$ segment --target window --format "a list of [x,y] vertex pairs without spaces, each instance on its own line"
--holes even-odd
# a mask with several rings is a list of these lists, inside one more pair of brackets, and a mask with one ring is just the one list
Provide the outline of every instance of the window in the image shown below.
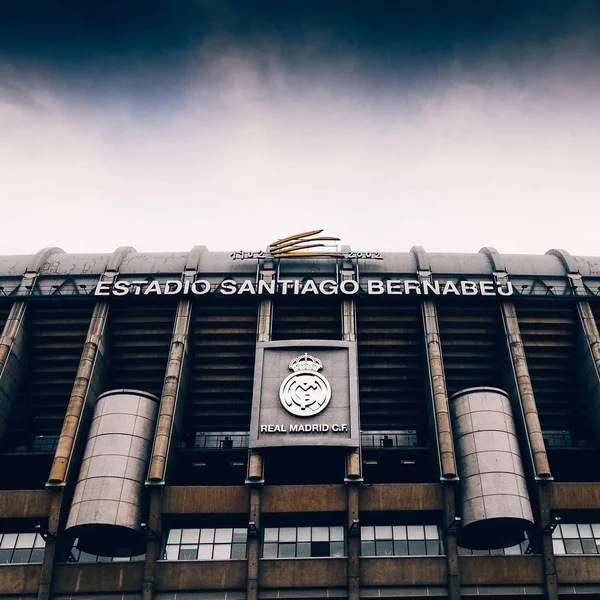
[[382,526],[361,526],[361,556],[396,556],[419,555],[440,555],[444,552],[439,529],[437,525],[386,525]]
[[364,448],[405,448],[418,447],[417,430],[391,430],[389,431],[361,431],[361,446]]
[[41,535],[37,533],[5,533],[0,535],[0,563],[41,563],[43,559],[45,543]]
[[461,547],[458,547],[458,555],[486,556],[520,555],[528,554],[530,550],[529,540],[526,532],[525,534],[525,540],[519,544],[509,547],[496,549],[482,550],[474,550]]
[[187,560],[217,560],[246,559],[247,533],[247,528],[185,528],[183,529],[171,529],[168,534],[163,559],[168,561]]
[[600,553],[600,524],[561,524],[557,526],[552,535],[553,541],[554,553],[558,555],[571,554],[596,554]]
[[265,528],[263,540],[263,558],[298,558],[321,557],[345,557],[345,547],[344,528],[340,526],[318,526],[316,527],[295,527]]
[[126,562],[134,562],[143,561],[145,558],[145,554],[128,557],[119,557],[101,556],[87,553],[82,551],[77,548],[78,539],[75,540],[67,561],[69,562],[90,563]]
[[41,435],[35,437],[32,442],[31,449],[31,453],[52,454],[55,452],[58,445],[59,435]]

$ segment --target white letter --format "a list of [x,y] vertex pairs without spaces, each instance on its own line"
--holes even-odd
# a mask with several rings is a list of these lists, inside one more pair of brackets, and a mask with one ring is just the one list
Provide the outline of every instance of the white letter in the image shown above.
[[100,281],[97,285],[94,292],[94,295],[106,296],[110,295],[110,290],[111,282],[106,282]]
[[128,281],[118,281],[114,284],[113,289],[113,295],[120,296],[126,295],[127,294],[129,290],[130,284]]
[[224,295],[230,295],[236,293],[236,281],[228,279],[221,282],[220,287],[220,293]]
[[282,280],[279,282],[281,286],[281,291],[282,295],[283,295],[287,294],[288,286],[289,286],[294,283],[293,282],[292,280]]
[[387,293],[391,295],[394,294],[402,294],[402,281],[398,280],[388,280],[387,283]]
[[374,295],[384,294],[385,293],[383,282],[379,280],[368,280],[367,285],[367,293]]
[[404,284],[405,293],[409,295],[411,290],[413,290],[419,295],[421,294],[421,290],[419,281],[413,280],[407,280]]
[[144,280],[135,280],[131,282],[131,285],[134,286],[134,295],[140,295],[141,289],[141,285],[146,285],[148,281]]
[[[340,287],[340,291],[345,294],[349,295],[357,293],[359,290],[359,285],[357,281],[353,280],[346,280],[341,282]],[[347,289],[347,285],[350,285],[350,290]]]
[[[336,294],[338,290],[337,283],[332,280],[323,280],[319,285],[319,289],[322,294],[327,295],[331,295]],[[326,285],[332,287],[325,287]]]
[[489,281],[488,282],[482,281],[480,284],[481,295],[489,296],[493,296],[497,294],[495,292],[493,286],[494,286],[493,282]]
[[251,294],[255,294],[256,292],[254,288],[253,282],[250,280],[244,280],[237,293],[241,294],[245,292],[249,292]]
[[[164,288],[164,295],[171,295],[179,293],[183,289],[183,285],[181,281],[173,280],[166,280]],[[175,288],[171,288],[172,285]]]
[[423,291],[424,295],[428,295],[429,291],[430,289],[434,295],[440,295],[440,285],[439,281],[434,281],[433,284],[429,281],[425,280],[423,282]]
[[[211,286],[209,281],[205,280],[197,280],[192,284],[191,289],[192,293],[196,295],[202,295],[210,292]],[[200,284],[205,287],[199,291],[198,287]]]
[[258,294],[269,293],[267,294],[274,295],[275,293],[275,286],[276,282],[274,278],[268,282],[264,280],[259,280],[258,285]]
[[462,295],[477,295],[479,291],[476,282],[470,281],[462,281],[461,284]]
[[159,282],[157,280],[153,280],[147,287],[144,291],[144,295],[147,295],[151,293],[160,294],[162,293]]
[[309,292],[314,294],[318,294],[319,292],[314,280],[310,279],[305,283],[301,291],[301,294],[305,294]]
[[498,285],[498,294],[502,296],[509,296],[513,295],[513,291],[514,293],[512,282],[508,281],[506,283],[507,289],[505,292],[501,284]]
[[451,281],[447,281],[443,288],[442,295],[446,295],[451,292],[457,295],[461,295],[455,284]]

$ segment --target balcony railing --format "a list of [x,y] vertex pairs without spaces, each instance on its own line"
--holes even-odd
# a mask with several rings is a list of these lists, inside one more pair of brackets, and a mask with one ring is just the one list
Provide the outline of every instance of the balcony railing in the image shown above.
[[195,436],[193,450],[231,450],[248,449],[249,445],[249,432],[227,432],[213,433],[197,432]]
[[[393,431],[379,431],[361,432],[361,444],[363,448],[371,449],[418,448],[417,430],[395,430]],[[232,450],[247,449],[249,445],[249,432],[197,432],[194,439],[193,450]]]
[[419,447],[416,430],[404,430],[400,431],[396,430],[394,431],[381,431],[361,432],[361,447],[371,449],[414,448]]

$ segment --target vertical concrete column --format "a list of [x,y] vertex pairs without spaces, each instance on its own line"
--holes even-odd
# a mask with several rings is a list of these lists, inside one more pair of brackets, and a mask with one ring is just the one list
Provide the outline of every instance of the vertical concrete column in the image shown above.
[[167,467],[171,459],[172,454],[171,449],[178,441],[183,411],[183,405],[189,377],[189,340],[192,318],[192,302],[188,299],[183,299],[178,303],[170,347],[160,406],[149,471],[146,485],[164,485],[167,474]]
[[[503,301],[500,306],[508,352],[511,374],[511,397],[515,397],[521,408],[523,425],[527,439],[527,445],[530,450],[532,468],[536,481],[535,489],[537,502],[534,503],[536,521],[541,527],[541,551],[543,556],[546,594],[549,600],[558,600],[556,569],[551,533],[547,527],[551,521],[549,497],[551,493],[552,477],[531,381],[514,303],[510,301]],[[495,280],[501,283],[507,273],[495,273]]]
[[71,475],[76,469],[77,460],[72,460],[85,443],[88,423],[91,419],[96,402],[104,381],[107,359],[105,332],[109,306],[103,301],[95,305],[78,369],[48,481],[46,486],[51,494],[52,498],[49,515],[49,531],[52,535],[46,542],[38,595],[38,600],[48,600],[51,596],[52,575],[56,556],[56,538],[68,508],[68,502],[64,502],[63,489],[72,478]]
[[[438,456],[444,503],[444,541],[447,565],[447,588],[449,600],[460,600],[460,578],[457,543],[455,499],[457,478],[457,467],[452,432],[448,397],[446,385],[436,304],[433,300],[425,298],[422,302],[421,307],[425,339],[425,347],[431,405],[430,413],[435,433],[435,440]],[[413,247],[411,251],[415,257],[419,281],[432,283],[432,274],[427,254],[422,247]]]
[[504,301],[501,305],[501,312],[514,378],[516,393],[520,401],[524,419],[524,423],[528,439],[528,445],[532,452],[535,476],[539,478],[551,478],[551,473],[536,405],[533,390],[529,373],[515,307],[514,303],[510,301]]
[[[249,525],[247,571],[247,600],[256,600],[259,586],[259,568],[260,550],[262,489],[264,482],[264,462],[262,454],[256,451],[250,451],[248,458],[248,476],[246,482],[250,489],[249,510]],[[261,300],[259,307],[257,341],[262,342],[270,341],[272,336],[273,300],[268,297]],[[272,260],[266,260],[259,275],[267,282],[271,282],[276,276]]]
[[429,383],[431,392],[439,458],[440,462],[441,475],[442,479],[455,479],[457,475],[456,462],[449,411],[449,405],[444,372],[436,305],[432,300],[425,299],[422,304],[422,311],[426,344],[426,353],[429,375]]
[[162,547],[162,512],[163,486],[153,486],[150,491],[149,510],[147,529],[148,534],[146,548],[146,554],[144,568],[142,595],[142,600],[152,600],[154,593],[156,566],[157,562],[160,558],[160,554]]
[[[148,600],[153,599],[156,564],[160,557],[162,541],[162,491],[169,474],[169,469],[176,455],[175,449],[179,440],[190,370],[190,335],[192,319],[192,302],[188,299],[183,299],[178,303],[163,387],[146,486],[150,489],[150,509],[148,526],[151,533],[147,539],[142,598]],[[193,282],[196,273],[194,269],[193,273],[184,273],[183,281]]]
[[0,338],[0,440],[2,439],[7,428],[11,411],[19,391],[20,385],[25,375],[27,362],[27,347],[26,324],[26,302],[18,300],[12,306]]
[[64,496],[62,492],[62,488],[50,489],[51,498],[48,516],[48,531],[50,535],[46,541],[38,591],[38,600],[49,600],[51,596],[52,575],[56,556],[57,538],[59,531],[60,523],[62,522],[65,511],[65,507],[68,503],[63,502]]
[[592,422],[596,438],[600,440],[600,335],[592,309],[587,301],[580,300],[577,304],[580,325],[579,330],[579,353],[580,357],[579,372],[589,405]]
[[79,448],[85,443],[87,428],[95,407],[97,398],[101,391],[106,373],[108,360],[108,345],[106,334],[109,309],[108,303],[103,301],[96,304],[92,316],[74,384],[49,477],[47,486],[60,486],[65,484],[69,478],[74,456]]
[[447,568],[447,579],[448,597],[452,600],[460,600],[460,577],[458,555],[457,528],[455,498],[455,486],[449,483],[442,483],[442,491],[444,507],[444,516],[443,520],[444,528],[444,544],[446,556]]
[[[248,556],[247,563],[247,600],[256,600],[258,592],[259,582],[260,537],[261,535],[261,515],[262,485],[255,483],[250,486],[249,515]],[[254,461],[254,467],[262,472],[262,457],[259,455],[253,455]]]
[[348,596],[349,600],[358,600],[360,591],[360,538],[359,515],[359,485],[355,482],[347,484],[348,522]]
[[[349,450],[346,460],[346,473],[348,516],[348,594],[349,600],[358,600],[360,589],[360,538],[359,515],[359,487],[362,482],[361,454],[360,447]],[[356,301],[351,297],[344,296],[342,300],[342,332],[343,340],[356,343],[357,339],[356,320]],[[354,279],[355,276],[351,261],[347,260],[342,266],[340,277],[341,282]]]
[[51,247],[40,250],[27,265],[19,286],[16,290],[17,301],[13,304],[3,330],[0,335],[0,441],[7,428],[11,410],[18,393],[21,382],[26,372],[27,358],[26,299],[33,294],[41,268],[51,254],[64,253],[63,249]]

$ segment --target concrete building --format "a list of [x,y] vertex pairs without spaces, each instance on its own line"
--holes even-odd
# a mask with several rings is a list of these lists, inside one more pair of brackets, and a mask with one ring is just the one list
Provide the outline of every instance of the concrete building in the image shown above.
[[182,253],[139,253],[128,247],[105,254],[68,254],[54,247],[32,256],[0,256],[0,597],[12,599],[251,600],[255,599],[417,597],[551,598],[600,597],[600,333],[600,259],[553,250],[542,256],[504,255],[489,247],[475,254],[429,254],[417,246],[404,253],[360,253],[346,248],[328,257],[276,252],[211,252],[201,245]]

